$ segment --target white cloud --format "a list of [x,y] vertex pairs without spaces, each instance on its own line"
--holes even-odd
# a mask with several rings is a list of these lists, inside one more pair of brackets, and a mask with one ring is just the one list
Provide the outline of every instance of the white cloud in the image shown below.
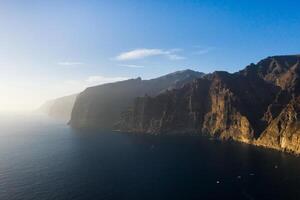
[[79,62],[59,62],[56,64],[66,66],[71,66],[82,65],[85,63]]
[[126,64],[119,64],[118,66],[132,68],[143,68],[145,67],[140,65]]
[[202,48],[200,46],[196,46],[197,49],[194,53],[194,54],[199,55],[207,54],[208,53],[215,49],[214,47],[210,47]]
[[174,54],[168,54],[167,57],[171,60],[180,60],[185,59],[185,57]]
[[130,51],[124,52],[120,54],[116,57],[116,60],[122,61],[125,60],[133,60],[142,59],[147,57],[158,56],[164,56],[170,59],[171,60],[173,60],[186,59],[182,56],[180,56],[175,53],[181,50],[179,49],[164,50],[162,49],[148,49],[144,48],[142,49],[137,49]]
[[174,48],[169,50],[171,52],[179,52],[184,50],[180,48]]

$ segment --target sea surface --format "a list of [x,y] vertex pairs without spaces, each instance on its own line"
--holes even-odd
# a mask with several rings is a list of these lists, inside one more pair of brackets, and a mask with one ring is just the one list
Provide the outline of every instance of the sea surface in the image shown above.
[[108,131],[74,130],[62,122],[38,115],[10,114],[0,114],[0,200],[100,200],[104,199],[123,200],[162,200],[217,199],[300,199],[300,158],[292,155],[275,151],[232,142],[224,142],[203,137],[163,136],[155,136],[135,135]]

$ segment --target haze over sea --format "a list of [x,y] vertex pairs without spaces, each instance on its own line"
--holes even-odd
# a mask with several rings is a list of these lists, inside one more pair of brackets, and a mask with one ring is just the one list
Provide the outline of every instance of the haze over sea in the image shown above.
[[0,200],[41,200],[54,199],[59,200],[116,199],[128,199],[132,200],[149,199],[246,199],[300,199],[300,191],[298,187],[300,183],[300,158],[288,154],[247,145],[213,140],[203,137],[163,136],[135,135],[105,131],[73,130],[64,123],[59,121],[55,121],[44,116],[23,114],[0,114]]

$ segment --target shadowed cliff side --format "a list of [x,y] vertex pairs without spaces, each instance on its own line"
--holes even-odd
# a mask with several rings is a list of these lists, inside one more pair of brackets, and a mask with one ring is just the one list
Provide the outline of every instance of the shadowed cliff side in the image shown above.
[[[156,134],[169,132],[176,133],[203,133],[224,138],[231,138],[245,141],[249,141],[256,136],[256,133],[260,132],[265,123],[262,119],[270,104],[275,97],[278,87],[265,82],[257,77],[241,76],[238,74],[230,74],[226,72],[215,72],[215,73],[187,84],[182,88],[166,92],[155,97],[148,96],[136,99],[133,108],[125,112],[119,126],[123,130],[138,132],[144,132]],[[260,87],[256,87],[259,83]]]
[[197,72],[190,70],[185,70],[169,74],[155,79],[147,80],[143,80],[140,78],[106,84],[88,88],[78,95],[71,115],[70,126],[78,128],[89,127],[93,127],[107,129],[113,129],[114,126],[120,118],[121,112],[127,109],[133,102],[136,97],[147,95],[154,96],[168,90],[181,87],[185,84],[195,79],[203,76],[203,73]]

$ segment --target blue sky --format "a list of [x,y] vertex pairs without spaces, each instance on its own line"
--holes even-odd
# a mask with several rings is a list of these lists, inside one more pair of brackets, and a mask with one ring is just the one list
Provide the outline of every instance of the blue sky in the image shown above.
[[0,102],[0,110],[7,109],[34,108],[47,99],[79,92],[87,86],[141,76],[145,79],[188,68],[204,72],[211,72],[215,70],[237,71],[252,62],[256,62],[267,56],[283,54],[300,54],[300,14],[299,10],[300,4],[295,1],[255,1],[189,0],[156,1],[150,0],[113,0],[107,1],[77,0],[19,0],[0,0],[0,92],[7,94]]

